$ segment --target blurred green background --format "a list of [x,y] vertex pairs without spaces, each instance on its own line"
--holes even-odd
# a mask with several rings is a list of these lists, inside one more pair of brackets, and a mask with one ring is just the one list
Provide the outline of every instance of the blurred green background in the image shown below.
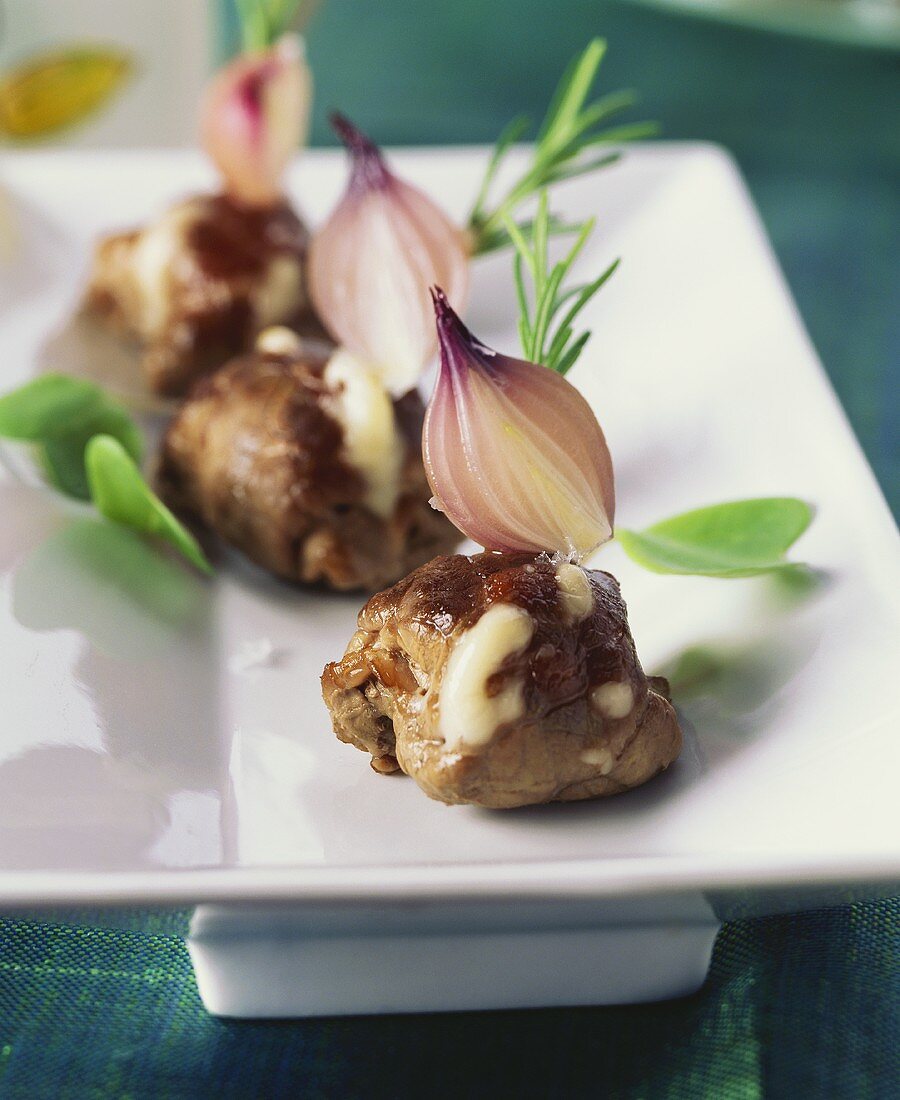
[[[566,61],[594,34],[606,36],[610,47],[602,72],[603,88],[633,87],[641,92],[640,115],[660,120],[666,138],[714,140],[732,151],[744,171],[812,337],[894,510],[900,510],[900,413],[896,396],[900,357],[900,310],[897,303],[900,254],[900,70],[897,54],[748,29],[609,0],[448,0],[440,5],[411,0],[324,0],[308,30],[308,46],[317,86],[313,142],[333,143],[324,118],[328,108],[339,106],[382,143],[488,142],[518,112],[539,116]],[[230,0],[224,0],[221,50],[234,40]]]

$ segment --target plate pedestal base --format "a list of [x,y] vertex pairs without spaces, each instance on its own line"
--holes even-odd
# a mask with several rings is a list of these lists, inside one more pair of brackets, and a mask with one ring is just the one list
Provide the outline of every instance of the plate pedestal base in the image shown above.
[[326,913],[311,927],[308,910],[277,909],[267,920],[264,911],[204,905],[195,912],[189,944],[201,996],[211,1014],[234,1017],[291,1017],[636,1003],[677,997],[696,991],[705,978],[718,925],[714,920],[601,926],[528,924],[520,918],[504,929],[487,918],[477,927],[453,929],[452,914],[443,927],[423,928],[422,913],[409,912],[409,927],[390,919],[329,920]]

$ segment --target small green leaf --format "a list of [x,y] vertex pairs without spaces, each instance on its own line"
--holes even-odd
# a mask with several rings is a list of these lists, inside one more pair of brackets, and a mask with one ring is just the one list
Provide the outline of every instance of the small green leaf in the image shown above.
[[169,542],[196,567],[207,574],[213,570],[196,540],[190,533],[150,489],[131,457],[118,440],[108,435],[97,435],[89,441],[85,453],[86,467],[91,496],[99,512],[108,519]]
[[616,535],[625,552],[637,563],[654,572],[660,573],[728,577],[744,577],[787,569],[796,569],[797,565],[784,559],[785,552],[807,528],[813,517],[813,509],[797,498],[758,498],[714,505],[672,517],[639,532],[618,528]]
[[90,383],[61,375],[47,374],[35,379],[12,392],[0,397],[0,436],[16,440],[35,441],[63,436],[87,421],[96,409],[100,391]]
[[84,450],[91,436],[101,434],[110,435],[117,439],[136,462],[140,461],[144,449],[141,433],[126,410],[108,397],[100,388],[88,382],[56,374],[46,374],[0,398],[0,436],[38,444],[40,459],[50,481],[64,493],[85,500],[89,495],[84,463]]
[[69,495],[88,500],[90,495],[85,466],[85,449],[91,437],[101,434],[109,435],[118,440],[135,462],[140,462],[143,451],[143,441],[140,431],[125,411],[110,402],[96,409],[89,425],[74,433],[57,438],[44,440],[40,446],[41,457],[49,480],[58,488]]
[[473,225],[479,225],[483,207],[494,179],[501,163],[508,150],[518,141],[524,137],[530,125],[530,121],[527,116],[516,116],[503,130],[497,140],[489,160],[480,188],[473,205],[470,219]]
[[90,492],[84,462],[84,452],[87,441],[82,437],[76,437],[72,439],[60,439],[48,440],[38,445],[38,458],[48,481],[66,495],[82,500],[90,500]]
[[559,140],[559,136],[567,134],[574,128],[584,108],[585,101],[592,87],[607,47],[606,41],[595,37],[582,53],[572,61],[560,81],[555,92],[538,137],[538,142],[552,146],[552,139]]

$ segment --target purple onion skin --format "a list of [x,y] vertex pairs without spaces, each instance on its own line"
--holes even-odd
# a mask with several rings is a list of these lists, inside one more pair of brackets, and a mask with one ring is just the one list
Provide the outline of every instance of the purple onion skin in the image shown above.
[[322,322],[335,341],[375,370],[394,397],[413,389],[438,348],[428,287],[437,282],[447,287],[452,302],[461,309],[467,297],[469,278],[468,236],[425,192],[390,171],[378,147],[343,115],[332,114],[331,124],[350,152],[351,166],[347,189],[327,219],[319,226],[311,241],[307,274],[310,297]]
[[384,189],[391,185],[393,178],[377,145],[340,112],[332,111],[328,116],[330,125],[350,154],[352,167],[349,185],[350,191],[356,193],[372,189]]
[[437,503],[462,532],[489,550],[547,552],[580,559],[611,537],[614,509],[614,482],[611,458],[600,426],[585,399],[560,375],[540,365],[502,355],[487,347],[466,328],[439,287],[431,288],[441,355],[441,369],[426,415],[422,449],[426,470]]

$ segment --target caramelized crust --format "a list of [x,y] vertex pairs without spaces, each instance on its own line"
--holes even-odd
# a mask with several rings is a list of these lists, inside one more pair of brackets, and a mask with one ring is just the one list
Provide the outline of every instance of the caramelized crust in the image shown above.
[[98,243],[84,307],[143,346],[143,364],[151,390],[164,396],[182,396],[196,379],[251,348],[256,335],[266,326],[281,323],[305,324],[308,319],[304,269],[309,232],[286,202],[269,208],[244,208],[225,195],[189,198],[166,211],[158,221],[142,229],[109,236]]
[[339,590],[373,590],[391,583],[435,553],[455,547],[460,535],[445,518],[427,505],[430,494],[421,460],[421,428],[424,411],[419,394],[408,394],[394,404],[395,416],[405,452],[393,514],[383,519],[365,506],[365,475],[344,460],[342,426],[328,411],[329,389],[323,379],[324,361],[258,352],[235,361],[198,383],[168,428],[162,444],[158,480],[162,495],[176,510],[194,515],[257,563],[288,580],[323,584]]
[[[675,713],[657,680],[652,688],[637,659],[617,581],[604,571],[588,571],[587,613],[573,616],[563,598],[555,564],[544,556],[481,553],[437,558],[389,589],[372,597],[360,613],[357,631],[340,661],[327,665],[322,676],[323,692],[338,738],[371,754],[376,771],[404,770],[431,797],[450,803],[470,803],[499,808],[612,795],[643,783],[669,765],[680,753],[681,735]],[[486,708],[513,684],[521,694],[521,711],[515,719],[499,722],[486,743],[447,745],[446,708],[459,705],[455,697],[447,698],[448,664],[475,624],[498,604],[524,609],[530,619],[531,633],[527,646],[506,656],[485,682]]]

